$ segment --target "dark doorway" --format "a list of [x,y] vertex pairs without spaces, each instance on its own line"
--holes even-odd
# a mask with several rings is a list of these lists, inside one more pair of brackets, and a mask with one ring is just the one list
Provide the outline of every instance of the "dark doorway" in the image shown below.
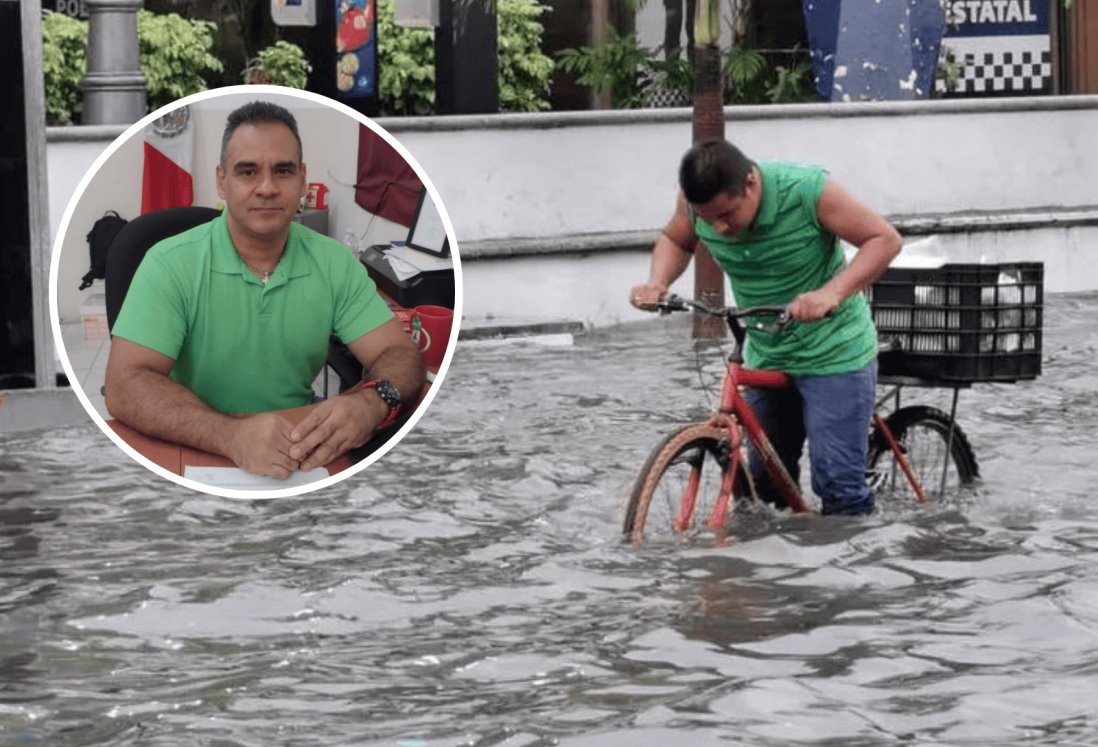
[[10,103],[9,114],[0,118],[0,224],[4,229],[0,234],[0,280],[3,290],[0,294],[0,389],[35,387],[33,303],[31,267],[27,145],[25,119],[20,3],[14,0],[0,0],[0,69],[6,71],[0,77],[0,99]]

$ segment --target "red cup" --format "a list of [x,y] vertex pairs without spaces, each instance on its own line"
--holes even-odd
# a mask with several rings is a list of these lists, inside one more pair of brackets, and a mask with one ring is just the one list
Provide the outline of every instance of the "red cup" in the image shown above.
[[306,205],[307,208],[318,209],[327,209],[326,196],[329,190],[323,183],[314,183],[307,184]]
[[412,336],[422,355],[425,365],[429,368],[440,368],[447,346],[453,320],[453,311],[445,307],[434,305],[418,305],[412,311]]

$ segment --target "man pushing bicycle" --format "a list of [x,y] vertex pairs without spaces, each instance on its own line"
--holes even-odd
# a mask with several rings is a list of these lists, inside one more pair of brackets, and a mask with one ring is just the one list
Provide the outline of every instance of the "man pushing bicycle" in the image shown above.
[[[781,333],[750,328],[744,361],[752,368],[781,370],[792,377],[793,388],[749,391],[747,397],[791,477],[799,481],[799,460],[807,438],[813,491],[821,498],[823,514],[862,514],[872,512],[875,499],[866,481],[867,433],[875,404],[877,337],[868,304],[860,291],[872,284],[900,251],[901,237],[885,219],[855,199],[820,168],[779,161],[752,162],[735,146],[721,139],[697,143],[683,157],[679,172],[680,193],[673,214],[654,245],[649,280],[631,290],[630,302],[641,310],[654,311],[689,264],[695,246],[701,241],[728,275],[738,306],[788,305],[791,322]],[[784,508],[785,501],[773,486],[758,454],[752,454],[751,471],[760,498]],[[854,258],[846,265],[838,238],[858,248]]]

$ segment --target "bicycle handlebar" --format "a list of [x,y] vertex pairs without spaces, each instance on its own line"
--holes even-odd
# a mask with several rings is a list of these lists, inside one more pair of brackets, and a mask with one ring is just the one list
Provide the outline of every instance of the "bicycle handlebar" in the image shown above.
[[710,307],[700,302],[686,299],[673,294],[667,296],[659,302],[658,309],[662,315],[676,311],[696,310],[708,315],[722,317],[728,321],[739,320],[752,316],[766,316],[775,317],[777,321],[770,323],[761,323],[757,322],[746,326],[752,329],[769,332],[780,332],[791,322],[787,306],[762,306],[741,308],[733,307]]

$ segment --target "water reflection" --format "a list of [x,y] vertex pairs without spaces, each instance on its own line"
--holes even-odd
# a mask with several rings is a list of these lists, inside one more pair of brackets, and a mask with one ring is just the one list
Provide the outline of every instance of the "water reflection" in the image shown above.
[[664,745],[684,739],[691,744],[1086,744],[1098,737],[1098,725],[1088,698],[1098,671],[1098,522],[1093,517],[1098,381],[1093,366],[1098,295],[1052,297],[1047,315],[1045,376],[1033,383],[976,387],[961,394],[961,419],[979,457],[985,483],[978,492],[925,507],[891,506],[860,520],[746,512],[722,543],[706,538],[634,549],[618,540],[621,512],[633,471],[663,431],[710,406],[700,387],[716,387],[720,357],[684,343],[684,326],[668,319],[588,336],[571,348],[461,346],[443,390],[416,432],[370,470],[316,497],[245,504],[192,493],[148,475],[91,427],[0,443],[0,744],[229,746],[276,745]]

